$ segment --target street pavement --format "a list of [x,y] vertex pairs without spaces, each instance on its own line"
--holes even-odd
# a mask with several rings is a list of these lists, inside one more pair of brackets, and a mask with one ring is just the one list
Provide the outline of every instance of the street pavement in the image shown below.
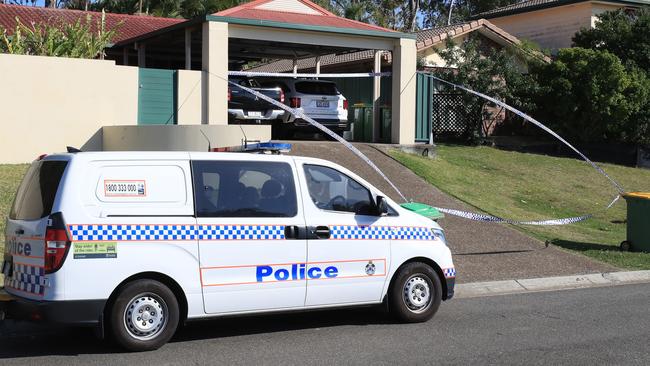
[[182,330],[171,343],[156,351],[144,353],[123,353],[109,343],[95,340],[87,330],[59,330],[13,326],[0,328],[0,365],[198,365],[240,364],[247,365],[419,364],[544,365],[650,365],[650,307],[650,283],[608,287],[460,299],[443,303],[437,315],[429,322],[417,324],[395,324],[383,313],[374,309],[355,309],[223,319],[192,323]]
[[[448,215],[439,222],[445,230],[449,245],[452,251],[457,272],[457,282],[462,283],[571,275],[617,271],[618,269],[578,254],[572,253],[554,246],[546,247],[543,242],[529,237],[507,225],[472,221]],[[354,145],[370,158],[394,183],[408,199],[440,207],[470,211],[475,209],[442,192],[393,159],[385,154],[390,145],[377,145],[358,143]],[[291,155],[309,156],[330,160],[347,168],[364,178],[397,202],[402,202],[396,192],[368,165],[338,142],[322,141],[290,141],[293,145]]]

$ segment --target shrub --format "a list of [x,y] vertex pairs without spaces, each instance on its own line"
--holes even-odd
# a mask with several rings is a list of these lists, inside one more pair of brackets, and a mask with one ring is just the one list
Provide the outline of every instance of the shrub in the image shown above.
[[77,58],[96,58],[104,55],[104,50],[109,44],[116,32],[116,28],[106,31],[105,22],[105,15],[102,11],[101,19],[97,21],[96,32],[92,31],[92,20],[89,14],[84,24],[80,19],[71,24],[61,22],[57,24],[37,24],[25,25],[16,17],[16,25],[13,34],[9,35],[7,30],[0,26],[0,52],[4,53],[30,55],[66,57]]
[[[533,72],[539,86],[537,97],[536,116],[566,138],[579,142],[621,141],[628,142],[647,142],[647,115],[643,116],[649,110],[650,82],[643,71],[637,68],[626,68],[617,56],[606,51],[580,48],[569,48],[560,50],[555,61],[545,65],[541,64],[534,67]],[[646,118],[644,123],[640,118]]]

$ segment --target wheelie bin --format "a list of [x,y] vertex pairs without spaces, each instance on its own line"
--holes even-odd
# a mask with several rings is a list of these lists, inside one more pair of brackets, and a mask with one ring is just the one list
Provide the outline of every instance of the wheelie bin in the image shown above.
[[620,247],[622,251],[650,252],[650,193],[646,192],[630,192],[622,195],[627,203],[627,239],[621,243]]

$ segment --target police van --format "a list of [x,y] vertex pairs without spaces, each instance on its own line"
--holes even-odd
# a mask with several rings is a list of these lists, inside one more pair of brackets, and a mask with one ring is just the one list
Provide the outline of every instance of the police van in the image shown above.
[[11,300],[4,303],[6,317],[92,326],[115,339],[124,348],[136,351],[156,349],[166,343],[184,321],[221,316],[361,305],[384,304],[403,322],[421,322],[432,318],[442,301],[452,298],[456,272],[441,228],[433,221],[402,208],[353,172],[326,160],[280,155],[204,152],[79,152],[44,156],[33,162],[19,187],[7,221],[3,271],[5,289]]

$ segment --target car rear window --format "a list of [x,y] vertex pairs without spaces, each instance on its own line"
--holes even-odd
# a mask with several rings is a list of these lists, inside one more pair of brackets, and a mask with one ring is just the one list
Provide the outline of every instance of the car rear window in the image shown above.
[[52,208],[54,202],[61,178],[67,165],[67,161],[39,161],[32,164],[22,181],[18,189],[10,214],[10,219],[19,220],[36,220],[47,216],[51,214]]
[[323,82],[307,81],[299,82],[295,83],[296,92],[304,94],[327,95],[338,95],[339,93],[334,83]]

